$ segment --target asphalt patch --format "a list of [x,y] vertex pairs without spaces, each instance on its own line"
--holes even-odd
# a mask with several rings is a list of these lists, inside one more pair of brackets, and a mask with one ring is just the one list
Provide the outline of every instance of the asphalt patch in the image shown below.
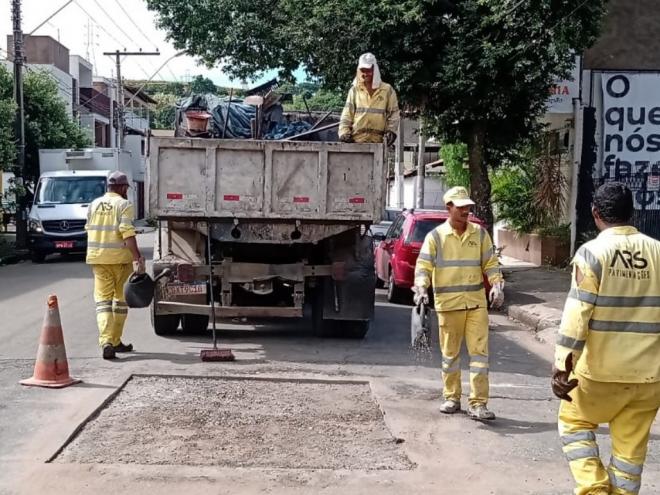
[[158,465],[197,465],[227,467],[251,467],[297,469],[406,470],[414,467],[403,450],[400,439],[394,438],[385,424],[383,415],[366,382],[351,382],[230,377],[134,376],[84,424],[54,458],[54,462],[67,463],[135,464]]

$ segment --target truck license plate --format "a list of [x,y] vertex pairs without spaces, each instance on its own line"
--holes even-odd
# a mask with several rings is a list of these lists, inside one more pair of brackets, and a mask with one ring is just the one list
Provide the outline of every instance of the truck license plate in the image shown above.
[[178,284],[167,284],[167,292],[169,296],[189,295],[206,294],[207,290],[206,284],[203,283],[199,284]]
[[55,248],[59,249],[60,248],[73,248],[74,246],[74,242],[72,241],[55,241],[54,244],[55,244]]

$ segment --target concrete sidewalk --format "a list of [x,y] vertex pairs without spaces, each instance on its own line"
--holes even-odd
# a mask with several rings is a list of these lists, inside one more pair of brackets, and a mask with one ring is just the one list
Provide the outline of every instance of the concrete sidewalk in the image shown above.
[[503,256],[501,260],[503,273],[506,281],[505,287],[506,305],[505,310],[509,317],[522,323],[535,332],[536,338],[542,342],[554,344],[556,332],[561,320],[564,303],[570,287],[570,270],[551,267],[539,267],[507,257]]

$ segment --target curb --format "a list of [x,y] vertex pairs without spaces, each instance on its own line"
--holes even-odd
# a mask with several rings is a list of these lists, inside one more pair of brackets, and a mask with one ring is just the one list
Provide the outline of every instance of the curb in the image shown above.
[[507,307],[507,313],[508,317],[521,323],[534,333],[536,340],[545,343],[554,343],[556,333],[561,321],[562,312],[561,311],[543,304],[534,304],[532,305],[511,305]]

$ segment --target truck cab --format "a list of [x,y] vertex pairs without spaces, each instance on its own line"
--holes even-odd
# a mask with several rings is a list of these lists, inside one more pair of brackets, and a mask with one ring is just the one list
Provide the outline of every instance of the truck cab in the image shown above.
[[85,229],[88,207],[93,200],[105,194],[107,179],[110,172],[106,170],[88,171],[63,171],[47,172],[41,175],[35,190],[34,201],[29,214],[28,225],[29,250],[33,262],[43,262],[47,255],[57,253],[85,252],[87,245],[87,235]]

